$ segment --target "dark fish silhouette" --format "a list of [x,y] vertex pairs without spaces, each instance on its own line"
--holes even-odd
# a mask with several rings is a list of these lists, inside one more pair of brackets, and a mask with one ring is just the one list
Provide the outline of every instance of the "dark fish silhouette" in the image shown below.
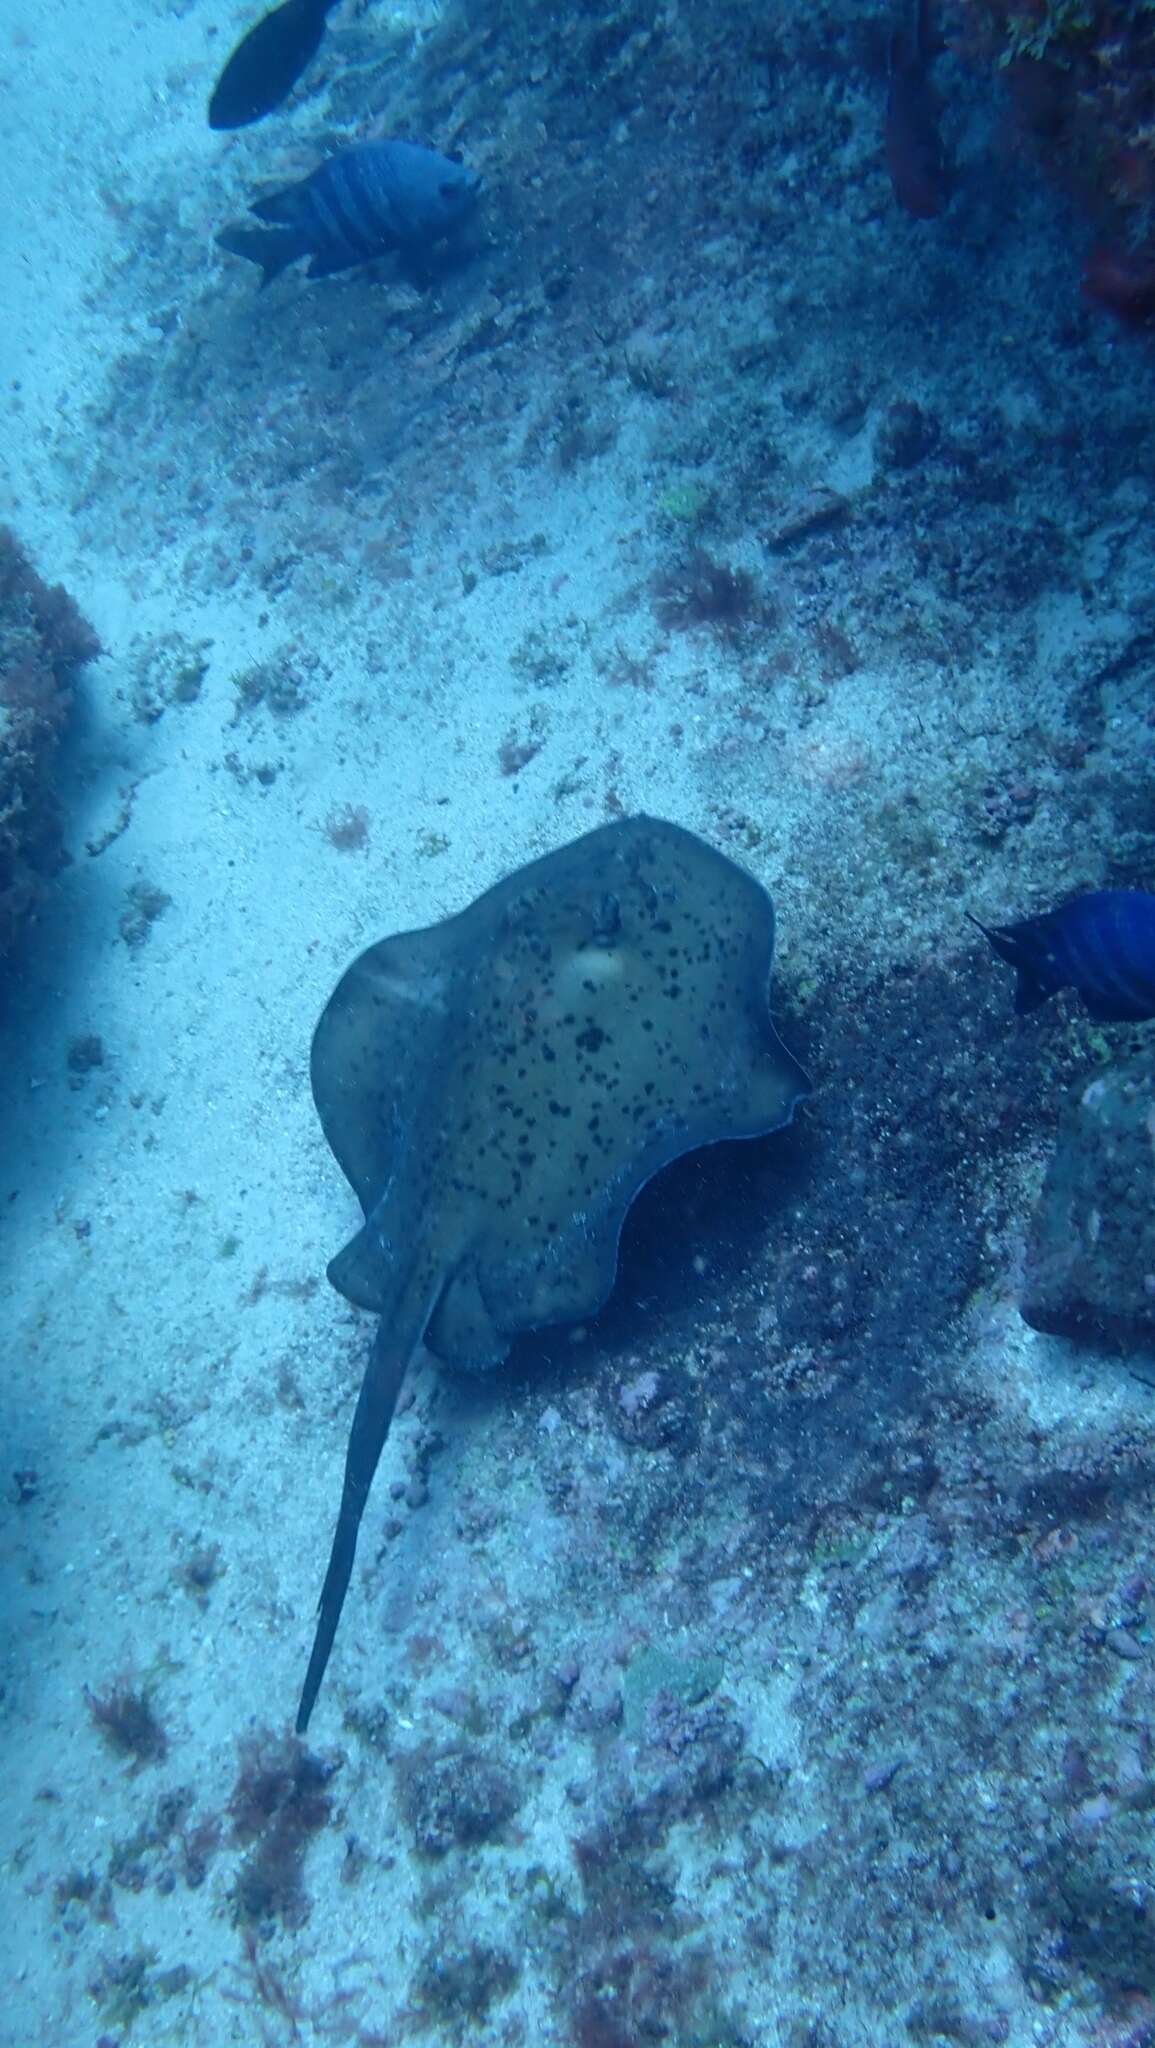
[[320,46],[327,17],[338,0],[284,0],[250,29],[230,56],[211,96],[208,114],[210,128],[230,131],[258,121],[283,102],[301,77]]
[[1150,240],[1143,251],[1131,251],[1119,245],[1097,245],[1090,251],[1084,266],[1082,285],[1084,296],[1109,310],[1128,326],[1155,332],[1155,245]]
[[891,34],[888,65],[889,79],[885,126],[885,157],[893,190],[902,208],[916,218],[932,218],[944,209],[950,192],[949,170],[939,129],[941,103],[929,75],[941,46],[931,34],[929,0],[913,0],[905,9],[908,18],[895,24]]
[[773,1029],[768,1005],[775,925],[771,898],[745,870],[680,826],[639,816],[602,827],[510,874],[456,917],[374,944],[345,972],[317,1025],[311,1056],[312,1093],[328,1140],[367,1218],[327,1271],[334,1287],[381,1318],[351,1428],[339,1513],[296,1725],[304,1733],[325,1672],[353,1565],[359,1525],[408,1363],[421,1343],[445,1362],[474,1369],[502,1361],[516,1333],[584,1319],[600,1308],[614,1285],[622,1220],[639,1189],[673,1158],[718,1140],[758,1136],[785,1125],[810,1084]]
[[397,250],[406,258],[412,271],[419,271],[435,247],[459,227],[476,202],[481,181],[473,171],[434,150],[409,142],[395,140],[360,143],[328,159],[304,179],[255,202],[250,210],[273,227],[257,229],[238,224],[225,228],[216,238],[218,245],[261,266],[263,286],[296,260],[309,255],[308,277],[319,278]]
[[1020,1014],[1032,1009],[1066,986],[1078,992],[1091,1015],[1103,1021],[1141,1021],[1155,1017],[1155,893],[1121,889],[1090,892],[1077,896],[1058,909],[1006,925],[988,927],[971,917],[1000,957],[1017,970],[1015,1008]]

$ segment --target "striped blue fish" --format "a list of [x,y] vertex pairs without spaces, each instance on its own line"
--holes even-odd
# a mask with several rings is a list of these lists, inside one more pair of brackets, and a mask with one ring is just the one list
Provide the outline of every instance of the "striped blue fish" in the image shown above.
[[1010,924],[990,927],[971,917],[998,955],[1018,972],[1014,1006],[1020,1014],[1033,1009],[1065,986],[1077,991],[1092,1016],[1103,1021],[1132,1022],[1155,1018],[1155,893],[1122,889],[1083,893],[1055,910]]
[[259,230],[240,224],[228,227],[217,236],[218,245],[260,265],[263,286],[296,260],[309,255],[308,277],[322,277],[397,250],[414,268],[461,225],[476,203],[481,180],[469,168],[423,145],[397,140],[360,143],[330,158],[302,180],[256,201],[249,210],[271,226]]

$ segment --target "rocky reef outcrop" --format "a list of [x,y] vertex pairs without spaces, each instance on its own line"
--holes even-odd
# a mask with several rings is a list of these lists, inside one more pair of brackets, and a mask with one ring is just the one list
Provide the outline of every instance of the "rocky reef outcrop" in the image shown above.
[[63,586],[45,584],[12,531],[0,526],[0,960],[5,958],[40,906],[46,886],[65,861],[60,809],[55,780],[58,745],[71,708],[73,681],[77,667],[101,652],[96,636]]
[[1069,1099],[1031,1232],[1023,1309],[1027,1321],[1039,1329],[1110,1345],[1155,1359],[1155,1074],[1150,1057],[1140,1057],[1105,1069],[1076,1087]]

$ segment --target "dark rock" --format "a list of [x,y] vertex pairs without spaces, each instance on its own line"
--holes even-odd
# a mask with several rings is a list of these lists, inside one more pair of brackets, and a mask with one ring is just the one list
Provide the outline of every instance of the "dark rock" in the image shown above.
[[425,1854],[441,1855],[452,1847],[494,1839],[517,1809],[521,1798],[514,1781],[501,1767],[477,1751],[463,1748],[435,1751],[427,1747],[399,1758],[396,1766],[401,1807],[412,1828],[416,1846]]
[[883,469],[908,469],[922,461],[932,448],[937,437],[935,424],[914,401],[898,401],[890,405],[879,424],[875,440],[875,456]]
[[1022,1312],[1027,1322],[1037,1329],[1155,1355],[1155,1066],[1146,1058],[1101,1071],[1089,1082],[1081,1082],[1070,1096],[1031,1229]]

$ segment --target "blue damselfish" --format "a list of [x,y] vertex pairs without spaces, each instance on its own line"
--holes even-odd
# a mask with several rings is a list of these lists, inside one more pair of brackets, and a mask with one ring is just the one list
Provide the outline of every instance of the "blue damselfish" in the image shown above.
[[1078,992],[1091,1015],[1104,1021],[1133,1022],[1155,1018],[1155,893],[1120,888],[1082,893],[1055,910],[1009,924],[989,927],[972,917],[998,955],[1018,972],[1014,1006],[1019,1013],[1029,1011],[1066,986]]
[[476,173],[433,149],[400,139],[358,143],[330,158],[302,180],[255,201],[250,210],[270,226],[260,229],[235,224],[217,235],[218,245],[260,265],[265,285],[298,258],[310,256],[308,276],[321,277],[396,251],[412,262],[427,258],[435,245],[452,236],[475,206],[481,183]]

